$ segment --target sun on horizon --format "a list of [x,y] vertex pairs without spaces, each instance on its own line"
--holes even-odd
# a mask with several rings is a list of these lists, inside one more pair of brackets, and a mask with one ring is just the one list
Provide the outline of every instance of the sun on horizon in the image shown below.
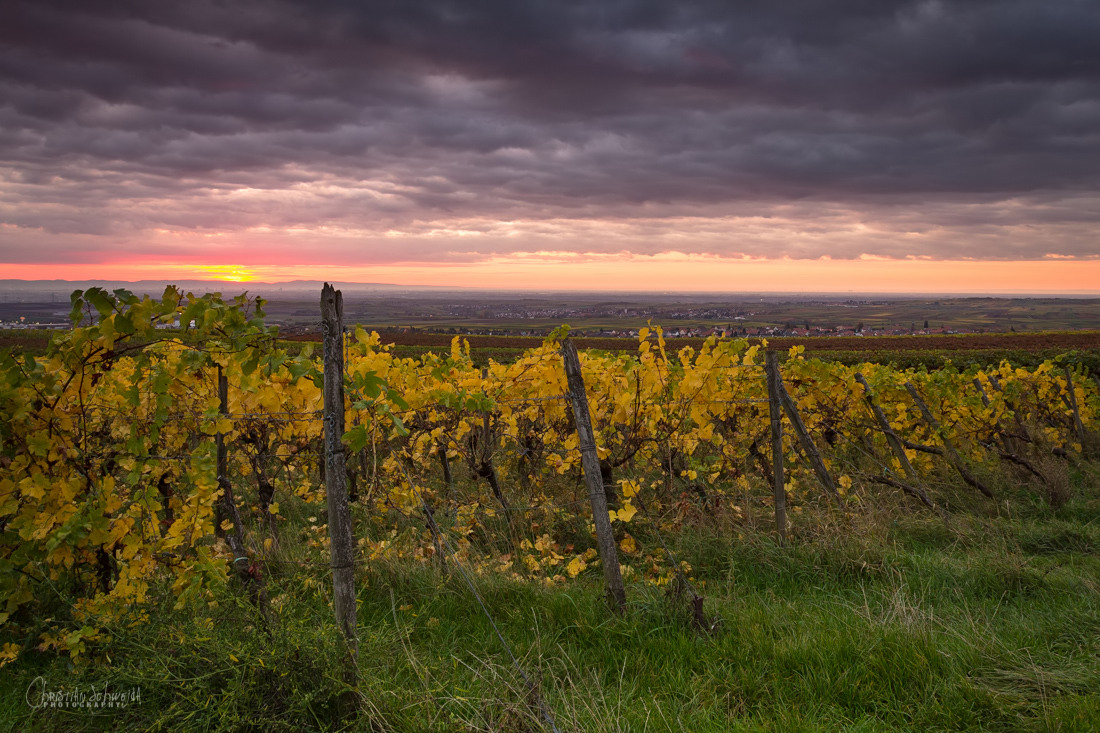
[[257,280],[254,270],[242,265],[236,264],[228,264],[224,265],[207,265],[196,270],[206,276],[202,279],[220,280],[230,282],[253,282]]

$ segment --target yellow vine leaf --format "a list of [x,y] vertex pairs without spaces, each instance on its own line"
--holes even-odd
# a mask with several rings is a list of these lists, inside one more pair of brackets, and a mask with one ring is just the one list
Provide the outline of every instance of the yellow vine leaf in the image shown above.
[[578,555],[571,560],[567,565],[566,570],[570,577],[575,577],[587,567],[587,564],[583,558],[584,557]]
[[13,643],[5,643],[0,649],[0,668],[13,661],[17,658],[21,649],[21,646]]
[[625,523],[631,521],[631,520],[637,512],[636,508],[628,501],[625,501],[623,507],[617,511],[613,510],[609,510],[609,520],[614,521],[617,519]]

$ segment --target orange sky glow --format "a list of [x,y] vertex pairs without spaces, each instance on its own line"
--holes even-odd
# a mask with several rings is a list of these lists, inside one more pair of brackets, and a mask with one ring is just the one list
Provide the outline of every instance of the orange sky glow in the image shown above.
[[345,266],[309,263],[276,265],[244,263],[215,264],[186,262],[120,261],[98,264],[6,264],[4,277],[25,279],[104,280],[213,280],[242,284],[242,289],[250,282],[285,282],[296,280],[385,283],[415,286],[535,290],[620,291],[965,293],[1097,293],[1100,280],[1100,260],[1071,260],[1055,258],[1033,261],[995,261],[862,258],[857,260],[728,258],[672,252],[654,255],[541,252],[518,255],[502,255],[471,263],[392,263],[374,266]]

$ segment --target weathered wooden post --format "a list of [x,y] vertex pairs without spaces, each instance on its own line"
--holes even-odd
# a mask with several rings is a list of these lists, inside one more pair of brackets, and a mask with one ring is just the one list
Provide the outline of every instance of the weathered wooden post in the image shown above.
[[[997,436],[1000,440],[1002,445],[1007,453],[1013,455],[1017,454],[1019,450],[1016,446],[1016,441],[1008,432],[1004,425],[1003,420],[998,416],[996,423],[998,432]],[[984,406],[988,408],[992,404],[980,379],[976,376],[972,381]]]
[[786,502],[783,451],[782,411],[780,391],[781,387],[781,378],[778,365],[778,356],[776,352],[767,352],[765,366],[769,399],[769,409],[773,470],[774,496],[774,505],[777,528],[780,544],[784,545],[786,541]]
[[[1016,405],[1006,397],[1005,402],[1007,409],[1012,413],[1019,434],[1013,438],[1018,438],[1027,443],[1032,443],[1033,440],[1027,428],[1016,409]],[[988,374],[988,379],[993,388],[1004,396],[1004,391],[997,377],[993,374]],[[1021,451],[1018,450],[1013,452],[1019,453]]]
[[[477,454],[475,458],[477,475],[485,479],[488,483],[495,497],[505,512],[509,512],[510,507],[504,494],[495,467],[492,462],[493,452],[493,437],[491,421],[491,412],[487,410],[482,410],[482,425],[479,433],[474,433],[477,437]],[[482,394],[487,400],[488,398],[485,388],[490,372],[486,366],[481,372],[481,378],[483,387]]]
[[818,450],[799,414],[796,405],[783,384],[781,376],[777,365],[776,372],[779,376],[776,381],[782,405],[790,421],[804,453],[814,470],[819,482],[832,496],[838,507],[843,507],[843,502]]
[[[217,507],[217,530],[224,538],[234,557],[232,568],[242,586],[249,590],[252,601],[262,614],[266,631],[270,632],[270,608],[262,577],[244,542],[244,528],[231,483],[228,476],[228,453],[224,433],[218,431],[215,436],[217,481],[221,492]],[[219,405],[219,415],[228,416],[228,380],[219,364],[217,370]],[[222,521],[228,521],[234,526],[227,531],[221,528]]]
[[940,437],[944,445],[944,455],[964,480],[968,484],[979,490],[982,494],[990,498],[995,498],[994,493],[972,474],[966,466],[965,462],[943,430],[941,425],[931,412],[915,387],[907,381],[904,385],[907,390],[920,410],[924,419]]
[[449,459],[447,454],[448,446],[448,441],[445,439],[436,443],[436,447],[442,470],[444,483],[448,490],[452,488],[453,482]]
[[[228,521],[234,526],[229,530],[223,530],[226,543],[234,555],[233,570],[244,585],[250,585],[252,578],[248,570],[252,563],[243,541],[243,526],[239,510],[236,504],[232,485],[228,477],[228,453],[224,435],[220,430],[215,434],[217,479],[221,494],[218,505],[221,520],[217,523],[220,530],[222,521]],[[229,414],[228,407],[228,380],[219,364],[217,372],[219,403],[219,414],[224,416]]]
[[616,547],[609,516],[591,418],[577,350],[572,341],[567,338],[562,345],[562,355],[568,382],[569,394],[578,434],[582,463],[582,467],[593,515],[599,551],[608,595],[615,611],[621,614],[625,611],[626,599]]
[[1083,453],[1088,451],[1086,430],[1081,419],[1072,375],[1072,371],[1069,365],[1064,365],[1064,373],[1067,384],[1067,391],[1065,400],[1071,411],[1077,438]]
[[855,380],[863,387],[865,400],[875,418],[880,430],[885,436],[892,451],[902,467],[907,477],[913,480],[917,480],[919,476],[909,460],[901,441],[890,425],[884,413],[874,400],[873,394],[869,384],[861,373],[855,373]]
[[335,616],[348,646],[348,658],[345,670],[345,681],[353,688],[358,686],[356,600],[354,581],[354,547],[347,489],[346,459],[342,442],[345,424],[344,416],[343,367],[343,313],[341,293],[326,282],[322,289],[321,304],[324,367],[323,372],[323,425],[325,446],[326,482],[331,566],[333,574]]

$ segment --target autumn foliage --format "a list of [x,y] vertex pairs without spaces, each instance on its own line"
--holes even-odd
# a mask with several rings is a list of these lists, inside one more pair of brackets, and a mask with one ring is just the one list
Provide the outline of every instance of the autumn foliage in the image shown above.
[[[74,329],[53,341],[45,357],[3,357],[0,372],[0,617],[13,637],[32,632],[45,606],[62,598],[71,615],[37,632],[35,644],[79,658],[102,633],[104,619],[140,618],[152,593],[170,592],[178,606],[208,602],[210,589],[229,582],[236,558],[225,542],[226,533],[240,533],[258,573],[278,538],[289,505],[323,517],[320,366],[309,351],[289,357],[263,322],[262,300],[185,294],[169,287],[159,300],[94,289],[72,295]],[[557,333],[513,362],[476,367],[459,337],[445,353],[398,359],[375,333],[347,333],[345,443],[355,499],[375,525],[358,539],[364,562],[400,552],[427,561],[441,551],[428,530],[399,534],[400,519],[436,510],[456,539],[457,552],[481,571],[509,573],[546,582],[568,582],[599,562],[590,542],[530,528],[534,516],[585,518],[585,504],[578,499],[580,452],[568,402]],[[740,339],[707,341],[671,354],[659,328],[641,330],[635,353],[584,352],[582,364],[617,541],[631,576],[662,583],[678,571],[657,550],[646,528],[673,532],[686,521],[740,521],[750,504],[765,504],[769,495],[768,405],[761,347]],[[891,490],[864,480],[870,474],[906,476],[868,410],[867,393],[854,377],[862,373],[922,482],[943,483],[942,447],[948,439],[978,471],[1014,457],[1042,479],[1041,457],[1084,452],[1077,423],[1094,430],[1100,409],[1095,383],[1053,361],[1029,371],[1004,363],[991,370],[902,371],[873,363],[853,367],[804,358],[797,346],[788,352],[782,376],[846,501],[842,511],[857,511],[871,491]],[[218,434],[230,448],[230,468],[249,527],[237,527],[219,510],[220,488],[215,445]],[[788,494],[795,509],[817,501],[820,490],[790,441]],[[500,514],[525,527],[502,553],[477,540],[484,517]],[[904,386],[908,381],[922,394],[941,424],[936,430],[924,421]],[[216,389],[219,370],[229,378],[229,397],[224,412]],[[450,486],[442,480],[443,463],[472,480]],[[499,496],[483,488],[487,465],[499,476]],[[1,651],[10,660],[22,647],[9,641]]]

